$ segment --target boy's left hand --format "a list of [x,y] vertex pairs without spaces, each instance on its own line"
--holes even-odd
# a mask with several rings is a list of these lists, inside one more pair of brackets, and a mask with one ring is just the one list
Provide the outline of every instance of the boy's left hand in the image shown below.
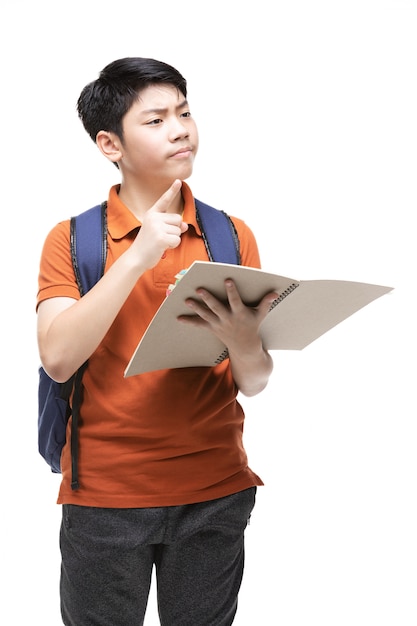
[[279,295],[275,292],[271,292],[265,295],[256,307],[247,306],[243,303],[236,286],[232,279],[225,280],[225,285],[228,301],[227,305],[219,300],[208,291],[200,287],[196,292],[200,300],[187,298],[186,303],[195,314],[191,316],[184,315],[177,318],[182,322],[192,325],[205,327],[212,331],[230,350],[247,352],[254,343],[259,341],[258,329],[260,325],[268,313],[272,303]]

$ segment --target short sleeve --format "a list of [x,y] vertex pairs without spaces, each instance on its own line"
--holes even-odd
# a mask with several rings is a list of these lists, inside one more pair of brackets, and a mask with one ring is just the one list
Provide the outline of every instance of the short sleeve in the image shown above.
[[76,299],[80,298],[79,292],[72,264],[70,249],[70,221],[66,220],[58,224],[50,231],[45,240],[41,254],[36,307],[44,300],[55,297],[68,297]]

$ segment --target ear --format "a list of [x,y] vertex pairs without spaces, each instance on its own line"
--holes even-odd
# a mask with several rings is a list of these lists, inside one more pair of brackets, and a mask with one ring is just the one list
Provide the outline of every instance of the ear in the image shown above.
[[119,161],[122,157],[121,143],[119,138],[113,132],[105,131],[99,131],[96,137],[96,143],[98,147],[104,156],[112,162],[115,163]]

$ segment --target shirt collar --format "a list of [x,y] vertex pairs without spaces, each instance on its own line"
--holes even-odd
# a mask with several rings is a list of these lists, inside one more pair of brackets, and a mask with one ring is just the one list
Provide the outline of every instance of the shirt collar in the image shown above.
[[[141,223],[119,198],[120,183],[111,187],[108,198],[107,207],[107,222],[109,234],[114,241],[125,237],[130,233],[141,226]],[[198,235],[203,236],[196,220],[196,213],[194,199],[190,187],[183,181],[181,191],[184,201],[184,208],[183,217],[184,221],[194,228]]]

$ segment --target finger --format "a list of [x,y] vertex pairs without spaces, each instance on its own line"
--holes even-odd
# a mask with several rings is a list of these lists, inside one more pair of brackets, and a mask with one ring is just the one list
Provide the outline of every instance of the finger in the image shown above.
[[216,297],[209,291],[204,288],[196,288],[196,293],[203,303],[211,309],[213,310],[217,307],[218,308],[224,308],[224,305],[228,303],[220,300]]
[[170,206],[175,199],[178,195],[181,189],[182,185],[182,180],[176,179],[169,188],[157,201],[151,208],[150,210],[156,212],[160,212],[164,213],[169,211]]
[[244,306],[239,294],[239,293],[235,284],[230,278],[225,281],[226,294],[227,300],[220,300],[210,292],[202,288],[197,289],[196,292],[199,296],[210,309],[218,315],[222,314],[226,310],[236,311],[240,308],[241,310]]
[[241,298],[238,290],[234,282],[230,279],[225,279],[225,286],[228,300],[230,308],[233,310],[238,307],[242,307],[244,304]]
[[197,293],[200,297],[201,301],[189,298],[185,301],[186,305],[192,310],[201,318],[206,321],[209,321],[218,318],[220,314],[224,309],[223,305],[207,291],[203,290],[198,290]]
[[279,298],[279,294],[276,292],[272,292],[267,294],[266,294],[259,304],[257,308],[261,315],[266,316],[267,314],[271,309],[274,305],[275,301]]
[[181,323],[186,324],[197,327],[203,327],[207,326],[207,322],[204,320],[198,315],[181,315],[176,319]]
[[230,279],[226,279],[225,284],[230,310],[235,311],[244,306],[248,306],[257,310],[261,317],[265,317],[271,308],[272,305],[279,296],[279,294],[275,292],[271,292],[265,295],[257,304],[253,303],[251,304],[243,302],[238,289],[234,282]]

